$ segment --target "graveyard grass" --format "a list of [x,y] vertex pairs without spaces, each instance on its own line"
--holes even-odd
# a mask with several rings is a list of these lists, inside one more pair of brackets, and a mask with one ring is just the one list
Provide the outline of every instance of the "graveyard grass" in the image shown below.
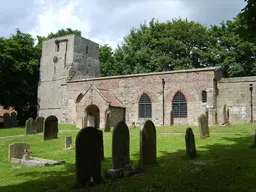
[[[189,126],[157,127],[157,165],[144,167],[145,174],[141,176],[135,176],[127,179],[115,181],[106,181],[106,183],[92,188],[94,192],[111,191],[138,191],[142,192],[159,191],[195,191],[199,192],[210,191],[223,191],[227,192],[232,191],[256,191],[255,177],[256,173],[256,167],[255,163],[256,155],[256,148],[250,148],[255,138],[252,134],[255,130],[255,125],[232,125],[229,127],[210,127],[210,137],[205,139],[200,139],[199,134],[198,127],[191,126],[194,131],[198,156],[194,159],[189,159],[185,157],[185,129]],[[75,138],[79,130],[72,125],[59,125],[60,132],[57,139],[43,141],[41,134],[22,136],[11,138],[0,139],[0,191],[9,192],[24,191],[28,192],[41,191],[71,191],[75,181],[75,150],[65,150],[65,136],[73,136],[73,144],[75,144]],[[8,163],[8,145],[14,142],[26,142],[30,144],[33,157],[38,157],[56,160],[65,160],[66,164],[50,167],[28,167],[24,165]],[[137,164],[139,155],[139,126],[135,129],[130,128],[130,153],[133,164]],[[102,168],[106,170],[111,168],[111,156],[112,132],[108,132],[104,134],[104,149],[105,159],[102,163]],[[10,135],[7,129],[0,129],[0,137],[4,135]],[[171,134],[170,132],[183,133],[181,134]],[[13,133],[20,134],[19,131]],[[230,133],[224,134],[219,132]],[[23,128],[16,128],[21,129],[26,130]]]

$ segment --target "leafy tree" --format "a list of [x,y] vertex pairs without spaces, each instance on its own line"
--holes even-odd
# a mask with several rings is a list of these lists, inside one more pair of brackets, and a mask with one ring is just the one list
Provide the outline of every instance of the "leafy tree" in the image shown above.
[[213,64],[208,62],[209,53],[208,52],[209,43],[211,42],[207,27],[193,21],[178,19],[165,22],[167,23],[156,21],[153,18],[148,25],[145,23],[140,25],[139,29],[133,28],[128,35],[124,38],[124,42],[117,48],[113,56],[123,69],[121,70],[123,75],[124,74],[140,73],[147,72],[166,71],[172,69],[182,69],[197,68],[209,66]]

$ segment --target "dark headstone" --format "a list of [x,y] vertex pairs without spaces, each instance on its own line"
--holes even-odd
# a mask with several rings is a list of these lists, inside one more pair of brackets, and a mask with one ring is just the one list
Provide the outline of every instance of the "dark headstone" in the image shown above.
[[88,127],[80,130],[76,138],[76,174],[77,184],[80,185],[84,186],[91,181],[91,177],[92,177],[94,182],[99,184],[102,178],[101,175],[101,139],[98,130],[92,127]]
[[143,124],[140,131],[140,160],[142,165],[145,165],[156,164],[156,130],[154,124],[151,120],[146,120]]
[[103,136],[103,132],[100,130],[98,130],[99,136],[100,136],[101,146],[100,150],[101,152],[101,160],[104,160],[104,145]]
[[4,115],[4,128],[10,128],[11,126],[11,119],[9,113],[4,113],[3,117]]
[[193,132],[191,128],[187,128],[186,131],[185,139],[186,147],[186,153],[188,157],[195,157],[196,155],[196,151],[195,140]]
[[38,117],[36,118],[37,128],[36,133],[42,133],[43,132],[44,118],[45,117]]
[[49,116],[45,119],[44,124],[44,131],[43,129],[44,135],[43,133],[44,137],[44,140],[57,138],[58,132],[58,120],[56,116],[52,115],[50,116]]
[[26,128],[25,133],[26,135],[31,134],[35,134],[36,133],[37,125],[36,121],[32,118],[30,118],[26,121],[25,128]]
[[17,113],[16,112],[12,112],[11,115],[11,127],[17,127]]
[[174,123],[173,111],[171,111],[170,114],[170,124],[171,126],[175,124]]
[[115,127],[113,131],[112,140],[112,168],[114,169],[118,169],[123,168],[127,165],[130,164],[130,138],[129,131],[128,127],[124,121],[120,121]]

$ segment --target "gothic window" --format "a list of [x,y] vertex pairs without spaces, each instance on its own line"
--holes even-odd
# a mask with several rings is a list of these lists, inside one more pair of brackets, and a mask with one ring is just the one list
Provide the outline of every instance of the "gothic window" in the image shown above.
[[150,99],[148,95],[144,93],[141,97],[139,103],[139,118],[151,118],[152,116],[151,100]]
[[204,89],[202,92],[202,102],[205,103],[207,102],[207,93]]
[[88,52],[88,46],[86,46],[86,55]]
[[186,118],[187,116],[187,104],[185,96],[180,92],[177,92],[174,97],[172,101],[172,105],[173,117],[176,118]]

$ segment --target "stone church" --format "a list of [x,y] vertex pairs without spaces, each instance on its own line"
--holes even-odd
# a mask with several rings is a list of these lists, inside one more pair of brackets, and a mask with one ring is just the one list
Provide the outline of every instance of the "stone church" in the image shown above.
[[255,89],[256,81],[256,77],[230,78],[224,78],[222,70],[217,67],[152,73],[127,75],[106,77],[101,77],[99,62],[99,45],[96,43],[77,35],[69,35],[44,41],[43,46],[40,69],[40,79],[38,89],[38,116],[46,117],[50,115],[54,115],[58,117],[59,123],[68,124],[75,124],[79,128],[86,126],[86,120],[89,114],[95,118],[96,127],[103,128],[106,114],[110,112],[110,118],[111,126],[115,126],[119,121],[124,120],[129,126],[133,123],[139,124],[146,119],[150,119],[157,125],[198,125],[198,117],[208,109],[209,113],[208,120],[211,125],[224,123],[228,109],[229,120],[231,124],[248,123],[254,120],[256,116],[256,110],[252,107],[256,105],[256,93]]

